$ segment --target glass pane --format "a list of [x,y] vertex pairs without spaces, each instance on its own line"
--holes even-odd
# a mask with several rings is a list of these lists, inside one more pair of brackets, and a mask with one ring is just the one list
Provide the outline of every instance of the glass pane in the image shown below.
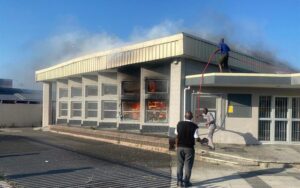
[[103,101],[103,105],[102,109],[105,110],[117,110],[117,102],[115,101]]
[[288,98],[284,97],[278,97],[276,98],[275,99],[275,117],[278,118],[287,118],[287,113],[288,109],[287,106],[288,102]]
[[66,88],[59,88],[59,98],[66,97],[68,97],[68,89]]
[[95,85],[88,85],[90,86],[86,86],[86,96],[98,96],[98,87]]
[[123,102],[122,103],[122,111],[140,111],[140,104],[139,102],[125,101]]
[[59,108],[62,109],[68,109],[68,103],[66,102],[60,102],[59,104]]
[[107,118],[112,119],[116,118],[117,113],[115,112],[117,111],[104,111],[103,114],[103,118],[106,119]]
[[292,101],[292,118],[295,118],[300,119],[300,98],[293,98]]
[[146,104],[147,104],[147,110],[167,110],[168,102],[165,100],[148,100]]
[[300,141],[300,121],[295,121],[293,122],[292,123],[292,141]]
[[136,81],[123,81],[122,84],[122,94],[139,94],[140,92],[140,83]]
[[140,113],[138,112],[123,112],[122,120],[131,120],[136,121],[140,119]]
[[259,126],[258,139],[261,141],[270,141],[270,127],[271,121],[259,121]]
[[271,96],[260,96],[259,99],[259,117],[262,118],[270,118],[271,116]]
[[98,103],[96,102],[86,102],[86,109],[91,110],[93,109],[96,110],[98,109]]
[[71,104],[72,110],[75,109],[81,110],[81,103],[79,102],[72,102],[72,106]]
[[82,91],[81,87],[72,87],[71,90],[71,97],[77,97],[82,96]]
[[275,141],[286,141],[286,136],[287,130],[286,132],[287,126],[287,121],[275,121]]
[[103,84],[102,87],[102,95],[117,95],[117,85]]
[[72,110],[72,117],[81,117],[81,110]]
[[87,112],[86,116],[89,117],[97,117],[97,111],[87,111]]
[[145,90],[149,93],[168,93],[168,81],[166,80],[146,80],[146,86],[147,90]]
[[68,111],[66,110],[60,110],[59,112],[59,116],[67,116]]

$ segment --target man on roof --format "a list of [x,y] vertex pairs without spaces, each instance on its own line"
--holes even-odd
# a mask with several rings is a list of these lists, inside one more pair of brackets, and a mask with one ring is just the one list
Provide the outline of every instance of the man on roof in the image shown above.
[[218,65],[221,73],[222,72],[225,71],[223,70],[230,71],[229,66],[228,68],[228,63],[229,53],[230,49],[228,45],[224,42],[224,38],[223,37],[220,41],[219,45],[218,46],[218,51],[220,51],[221,57]]

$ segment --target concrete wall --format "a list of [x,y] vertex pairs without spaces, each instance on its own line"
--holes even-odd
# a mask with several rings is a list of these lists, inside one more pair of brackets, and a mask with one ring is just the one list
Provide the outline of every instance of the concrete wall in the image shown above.
[[0,126],[9,127],[24,127],[37,126],[41,126],[42,120],[42,105],[40,104],[0,104]]
[[[217,129],[214,136],[214,141],[217,143],[240,144],[259,144],[258,137],[258,126],[259,118],[258,120],[259,106],[259,96],[267,96],[265,95],[274,96],[300,96],[300,89],[275,89],[253,88],[217,88],[203,88],[203,92],[208,94],[210,93],[214,94],[218,93],[229,94],[252,94],[252,117],[248,118],[242,118],[230,117],[226,116],[221,122],[225,121],[224,127]],[[205,127],[201,127],[200,130],[202,137],[207,137],[207,130]],[[227,114],[227,104],[228,102],[226,98],[226,104],[224,110]],[[190,90],[197,90],[197,88],[193,88]],[[220,127],[220,123],[216,125]]]

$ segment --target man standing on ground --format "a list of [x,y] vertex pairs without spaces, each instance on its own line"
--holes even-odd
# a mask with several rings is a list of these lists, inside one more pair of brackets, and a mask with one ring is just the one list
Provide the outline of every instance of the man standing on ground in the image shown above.
[[215,147],[213,143],[213,135],[216,128],[215,122],[215,118],[213,117],[212,113],[209,112],[207,108],[204,108],[203,111],[203,118],[206,119],[206,123],[205,125],[208,129],[208,145],[210,149],[215,150]]
[[224,38],[222,38],[218,46],[218,48],[221,54],[221,58],[218,65],[219,65],[220,72],[223,72],[223,70],[230,71],[228,64],[229,53],[230,49],[228,45],[224,42]]
[[[192,185],[190,182],[191,173],[194,161],[195,149],[194,151],[195,139],[196,137],[198,142],[200,139],[198,135],[198,126],[194,123],[191,121],[193,117],[193,116],[192,112],[188,111],[185,115],[185,121],[182,121],[178,122],[177,127],[175,131],[175,133],[177,136],[176,142],[177,144],[177,160],[178,158],[177,165],[177,186],[181,186],[188,187]],[[183,178],[183,167],[185,170],[184,180]]]

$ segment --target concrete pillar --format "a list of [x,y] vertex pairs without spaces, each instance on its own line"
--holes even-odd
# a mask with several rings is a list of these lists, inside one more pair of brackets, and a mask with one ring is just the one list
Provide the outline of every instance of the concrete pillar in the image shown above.
[[183,101],[182,102],[183,98],[184,76],[184,68],[182,60],[178,59],[172,62],[170,66],[170,99],[169,106],[170,104],[169,111],[169,129],[170,145],[170,149],[173,149],[174,143],[175,134],[174,133],[177,123],[181,120],[182,115]]
[[43,83],[43,105],[42,122],[42,127],[46,127],[49,126],[50,122],[52,118],[52,100],[52,84],[50,83]]

